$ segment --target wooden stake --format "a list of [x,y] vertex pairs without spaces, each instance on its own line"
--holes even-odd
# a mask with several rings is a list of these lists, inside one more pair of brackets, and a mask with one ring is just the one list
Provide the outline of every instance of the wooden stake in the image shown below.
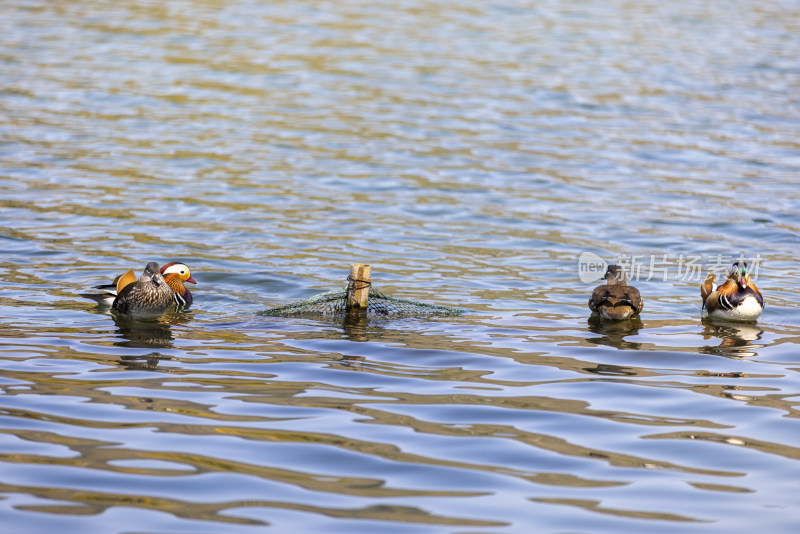
[[368,304],[368,297],[370,285],[371,266],[364,264],[352,264],[351,267],[347,292],[347,300],[346,309],[347,313],[366,313]]

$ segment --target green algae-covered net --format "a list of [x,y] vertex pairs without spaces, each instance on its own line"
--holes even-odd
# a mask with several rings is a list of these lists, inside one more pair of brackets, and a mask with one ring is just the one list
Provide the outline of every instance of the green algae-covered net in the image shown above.
[[363,264],[353,264],[351,268],[348,286],[342,289],[325,292],[291,303],[262,311],[259,315],[270,316],[291,316],[314,315],[333,316],[351,314],[374,316],[455,316],[465,313],[464,309],[431,304],[390,297],[373,287],[370,280],[371,266]]
[[[459,308],[437,305],[390,297],[373,287],[370,287],[368,295],[367,316],[455,316],[463,314],[466,310]],[[344,288],[318,294],[311,297],[280,306],[275,307],[259,312],[259,315],[270,316],[293,316],[314,315],[333,316],[347,314],[347,304],[348,290]]]

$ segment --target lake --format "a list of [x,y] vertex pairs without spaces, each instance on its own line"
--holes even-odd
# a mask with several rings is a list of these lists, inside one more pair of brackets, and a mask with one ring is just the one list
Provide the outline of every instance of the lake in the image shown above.
[[[388,1],[9,1],[0,6],[0,525],[8,533],[321,532],[473,534],[532,532],[796,532],[800,526],[800,269],[800,3],[784,0],[717,2]],[[80,295],[150,261],[187,263],[196,281],[193,306],[150,321],[125,321]],[[259,312],[344,286],[352,263],[371,264],[373,285],[392,297],[466,309],[462,316],[372,316],[356,322],[333,316],[271,317]],[[722,276],[736,259],[746,259],[767,306],[757,323],[723,323],[702,319],[699,285],[709,269]],[[606,263],[622,264],[646,302],[639,318],[616,324],[591,320],[588,299]]]

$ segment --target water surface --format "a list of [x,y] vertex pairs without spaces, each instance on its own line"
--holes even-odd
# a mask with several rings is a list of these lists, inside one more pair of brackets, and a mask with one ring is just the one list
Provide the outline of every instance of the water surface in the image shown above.
[[[797,309],[800,145],[800,10],[795,2],[449,2],[92,1],[54,2],[33,0],[0,5],[0,430],[0,520],[9,532],[526,532],[796,531],[799,526],[800,313]],[[390,295],[469,309],[461,318],[374,318],[354,324],[333,318],[275,318],[257,312],[341,286],[353,262],[370,263],[375,285]],[[149,261],[185,261],[198,281],[193,308],[150,322],[121,321],[79,295],[131,267],[140,270]],[[708,268],[723,270],[740,255],[749,259],[768,307],[756,325],[716,324],[701,320],[698,284]],[[641,319],[613,326],[588,320],[587,298],[595,284],[579,277],[579,259],[585,252],[623,263],[646,299]]]

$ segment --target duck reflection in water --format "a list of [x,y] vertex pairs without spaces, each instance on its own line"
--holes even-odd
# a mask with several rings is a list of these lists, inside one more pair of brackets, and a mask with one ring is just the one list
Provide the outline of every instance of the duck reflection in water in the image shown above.
[[602,337],[596,337],[586,338],[587,342],[594,344],[606,345],[625,350],[636,350],[641,348],[641,344],[637,342],[632,342],[625,339],[628,336],[636,336],[642,326],[642,320],[637,316],[628,319],[617,321],[607,321],[593,314],[588,320],[588,327],[591,332],[602,335]]
[[123,340],[115,342],[116,346],[135,348],[171,348],[174,340],[170,323],[162,321],[158,319],[135,319],[125,316],[115,316],[114,321]]
[[113,317],[119,333],[124,340],[116,342],[115,345],[123,347],[140,348],[170,348],[174,339],[171,330],[171,325],[158,319],[136,319],[126,316],[118,315]]
[[136,318],[120,314],[112,314],[113,319],[123,340],[115,343],[116,346],[139,348],[171,348],[174,338],[171,327],[188,324],[194,314],[190,311],[175,312],[173,311],[156,318]]
[[129,370],[148,370],[150,371],[163,370],[159,368],[160,361],[171,360],[171,356],[165,355],[158,352],[152,352],[144,355],[125,355],[120,358],[120,364]]
[[[168,349],[173,347],[174,336],[172,330],[172,326],[186,324],[191,320],[192,312],[170,312],[156,319],[133,318],[125,315],[113,315],[114,321],[123,340],[115,342],[116,346],[133,348],[162,349]],[[128,369],[137,369],[158,370],[160,361],[171,360],[172,357],[156,351],[140,355],[123,355],[119,362]]]
[[707,354],[713,354],[739,358],[750,357],[758,355],[755,349],[759,346],[752,343],[760,339],[764,331],[754,323],[725,322],[716,319],[704,318],[703,323],[704,328],[702,334],[705,340],[716,338],[721,339],[721,343],[715,346],[709,345],[700,348],[700,352]]

